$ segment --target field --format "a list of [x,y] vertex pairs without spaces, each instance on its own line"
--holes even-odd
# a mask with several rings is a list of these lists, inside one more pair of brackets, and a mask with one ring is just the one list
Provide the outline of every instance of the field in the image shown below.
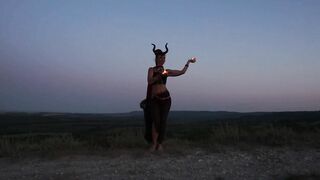
[[[8,159],[14,159],[20,163],[32,162],[36,161],[43,162],[43,166],[51,166],[44,163],[49,159],[71,158],[72,162],[85,161],[95,163],[95,158],[106,159],[117,166],[120,171],[124,171],[119,174],[107,173],[109,178],[124,179],[126,175],[136,179],[141,178],[139,171],[146,171],[145,167],[149,161],[159,161],[159,164],[163,163],[167,173],[173,170],[166,164],[167,160],[173,160],[173,164],[182,168],[190,168],[202,173],[204,179],[211,177],[218,179],[233,179],[237,176],[245,179],[256,178],[257,174],[243,170],[244,175],[238,174],[239,170],[225,168],[221,170],[215,169],[214,174],[206,173],[208,169],[201,167],[191,166],[192,163],[206,162],[208,167],[213,167],[212,163],[217,162],[217,157],[221,157],[221,164],[228,162],[231,168],[234,161],[238,159],[239,164],[234,164],[234,168],[242,167],[247,164],[260,169],[269,168],[270,173],[263,171],[260,179],[270,179],[278,175],[285,179],[315,179],[319,177],[320,164],[315,160],[320,160],[320,111],[306,112],[262,112],[248,113],[226,112],[208,112],[172,111],[168,121],[167,133],[164,152],[151,154],[146,152],[148,145],[143,139],[144,129],[142,112],[136,112],[116,114],[87,114],[65,113],[20,113],[14,112],[0,114],[0,154],[1,160],[0,167],[5,167]],[[124,164],[130,164],[131,160],[136,162],[138,168],[132,172],[118,163],[122,160]],[[175,178],[189,177],[196,180],[201,176],[191,176],[182,171],[180,176]],[[9,174],[9,170],[1,172],[5,178],[14,178],[16,174]],[[153,173],[150,177],[162,178],[161,174]],[[65,175],[58,175],[53,179],[69,178]],[[17,164],[13,163],[10,170],[15,169]],[[95,176],[86,176],[91,179],[100,179]],[[78,174],[76,170],[70,176],[74,176]],[[163,175],[163,179],[171,179],[168,176]],[[41,172],[38,179],[45,177]],[[108,173],[111,167],[104,169]],[[281,168],[285,172],[278,172]],[[31,179],[27,174],[26,179]],[[289,168],[285,171],[285,165]]]

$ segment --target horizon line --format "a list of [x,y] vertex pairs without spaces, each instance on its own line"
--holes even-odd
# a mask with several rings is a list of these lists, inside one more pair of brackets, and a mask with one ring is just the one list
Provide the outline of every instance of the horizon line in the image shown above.
[[[0,114],[11,113],[47,113],[66,114],[128,114],[138,112],[143,112],[143,110],[137,110],[122,112],[68,112],[50,111],[6,111],[0,110]],[[293,111],[295,110],[279,111],[241,111],[243,112],[235,111],[217,110],[216,111],[210,110],[172,110],[169,112],[211,112],[215,113],[220,112],[241,113],[265,113],[284,112],[320,112],[320,108],[319,110],[299,110]]]

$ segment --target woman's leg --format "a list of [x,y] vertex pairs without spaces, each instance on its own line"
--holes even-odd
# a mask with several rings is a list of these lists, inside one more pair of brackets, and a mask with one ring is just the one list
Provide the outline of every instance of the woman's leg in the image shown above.
[[154,123],[152,125],[152,143],[153,143],[151,147],[150,146],[150,151],[155,151],[157,147],[157,143],[158,135],[159,135],[157,131],[156,130]]
[[158,149],[161,150],[162,150],[162,143],[164,139],[165,135],[166,129],[167,120],[171,105],[171,97],[170,99],[164,100],[161,105],[160,112],[160,126],[158,140]]
[[150,115],[150,105],[148,104],[147,108],[144,109],[144,113],[145,127],[145,132],[144,137],[147,142],[151,144],[152,142],[152,119]]
[[150,113],[152,120],[152,140],[153,144],[150,149],[150,151],[155,151],[158,144],[159,131],[160,121],[160,108],[159,104],[156,100],[152,100],[151,105]]

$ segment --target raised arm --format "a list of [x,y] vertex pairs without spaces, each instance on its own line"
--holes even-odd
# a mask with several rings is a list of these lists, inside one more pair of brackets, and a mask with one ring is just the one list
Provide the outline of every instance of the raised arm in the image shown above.
[[185,72],[186,72],[188,68],[190,63],[193,62],[194,62],[196,61],[191,59],[189,60],[188,60],[186,64],[182,70],[176,70],[166,69],[168,76],[179,76],[185,74]]

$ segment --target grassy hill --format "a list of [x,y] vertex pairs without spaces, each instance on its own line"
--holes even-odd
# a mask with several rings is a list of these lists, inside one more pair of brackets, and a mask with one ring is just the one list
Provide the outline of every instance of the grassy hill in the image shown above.
[[[109,114],[58,113],[47,112],[31,113],[18,112],[0,113],[0,156],[14,156],[30,152],[54,153],[62,151],[87,150],[91,150],[117,148],[127,148],[146,147],[147,145],[143,138],[144,134],[144,123],[143,114],[140,110],[136,112]],[[320,111],[300,112],[256,112],[250,113],[228,112],[192,111],[172,111],[170,114],[167,127],[167,142],[170,146],[182,148],[187,147],[199,147],[211,149],[221,145],[234,146],[240,146],[250,148],[250,146],[283,146],[320,148]]]
[[[142,111],[133,111],[135,112],[123,113],[104,113],[98,114],[76,113],[42,112],[36,113],[14,112],[4,113],[0,114],[0,134],[34,133],[37,132],[77,132],[102,131],[117,127],[143,127],[144,123]],[[267,125],[269,124],[287,126],[299,128],[320,128],[320,111],[281,112],[258,112],[244,113],[219,111],[215,112],[207,111],[171,111],[168,120],[168,125],[190,124],[195,125],[210,125],[227,123],[236,124],[241,126],[256,125]]]

